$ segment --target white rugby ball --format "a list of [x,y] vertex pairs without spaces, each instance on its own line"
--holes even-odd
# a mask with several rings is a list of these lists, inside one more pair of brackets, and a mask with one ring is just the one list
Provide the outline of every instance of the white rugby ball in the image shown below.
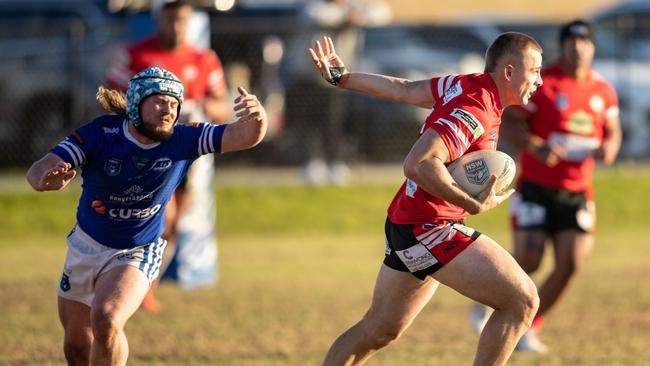
[[480,150],[465,154],[451,163],[448,167],[449,173],[456,182],[464,191],[472,196],[476,196],[486,188],[491,175],[497,175],[496,192],[500,193],[510,186],[516,174],[516,166],[514,160],[508,155],[502,152],[493,150]]

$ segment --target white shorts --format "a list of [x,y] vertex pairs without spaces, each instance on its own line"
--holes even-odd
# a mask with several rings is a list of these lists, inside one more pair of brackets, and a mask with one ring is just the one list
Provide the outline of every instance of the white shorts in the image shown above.
[[152,243],[129,249],[117,249],[105,246],[94,240],[77,225],[67,238],[68,249],[62,275],[58,290],[58,295],[64,298],[80,302],[90,306],[94,298],[95,292],[95,284],[100,275],[109,271],[118,266],[129,265],[137,268],[146,275],[150,283],[158,276],[164,250],[168,242],[160,238]]

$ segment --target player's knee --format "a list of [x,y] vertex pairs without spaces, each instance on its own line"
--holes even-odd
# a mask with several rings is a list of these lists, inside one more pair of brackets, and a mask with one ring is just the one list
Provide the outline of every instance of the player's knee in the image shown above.
[[64,342],[64,352],[66,360],[69,365],[86,365],[89,363],[91,346],[91,342],[84,342],[76,341],[76,342],[66,339]]
[[522,258],[518,258],[517,260],[522,269],[527,273],[531,273],[536,271],[539,268],[541,260],[535,256],[525,256]]
[[528,279],[522,286],[521,294],[517,297],[519,298],[518,305],[519,314],[523,322],[530,326],[535,315],[539,307],[540,301],[537,289],[532,280]]
[[554,270],[556,276],[559,276],[564,279],[568,280],[577,274],[581,269],[584,262],[584,258],[571,258],[556,262]]
[[96,341],[105,344],[111,343],[115,338],[121,329],[121,325],[116,320],[112,314],[108,312],[99,310],[91,312],[91,319],[93,331],[93,335]]
[[391,343],[399,338],[402,333],[392,328],[386,328],[388,329],[383,329],[373,334],[368,338],[372,342],[374,350],[385,347]]
[[514,321],[530,325],[539,307],[539,298],[536,287],[531,279],[527,276],[521,276],[520,282],[515,286],[513,288],[512,294],[504,298],[499,308],[504,311],[510,314]]
[[514,256],[517,262],[524,271],[524,272],[529,273],[535,272],[540,266],[543,255],[543,251],[538,250],[534,250],[530,248],[520,249],[515,250]]
[[391,322],[385,322],[383,323],[366,324],[364,329],[366,340],[369,341],[374,349],[378,349],[388,345],[399,338],[405,329],[397,323]]

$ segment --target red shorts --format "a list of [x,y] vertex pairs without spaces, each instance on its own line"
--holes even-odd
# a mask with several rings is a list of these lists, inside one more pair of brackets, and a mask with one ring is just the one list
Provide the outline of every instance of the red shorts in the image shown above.
[[419,225],[407,224],[394,224],[388,218],[385,225],[386,245],[384,264],[393,269],[405,272],[410,272],[416,277],[423,280],[449,262],[464,250],[482,234],[471,228],[467,227],[461,222],[452,222],[444,220]]

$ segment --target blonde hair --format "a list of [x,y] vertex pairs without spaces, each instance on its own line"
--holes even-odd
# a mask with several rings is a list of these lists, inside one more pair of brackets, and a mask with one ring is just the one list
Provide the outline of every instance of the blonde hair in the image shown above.
[[498,61],[505,55],[515,55],[519,57],[523,57],[524,52],[531,48],[542,53],[542,48],[536,40],[530,36],[519,32],[507,32],[498,36],[495,40],[489,47],[486,53],[485,66],[485,72],[494,72],[496,69]]
[[99,86],[96,96],[96,98],[102,108],[106,111],[112,114],[122,115],[126,115],[127,102],[126,95],[122,92],[118,90],[114,89],[110,89],[103,86]]

